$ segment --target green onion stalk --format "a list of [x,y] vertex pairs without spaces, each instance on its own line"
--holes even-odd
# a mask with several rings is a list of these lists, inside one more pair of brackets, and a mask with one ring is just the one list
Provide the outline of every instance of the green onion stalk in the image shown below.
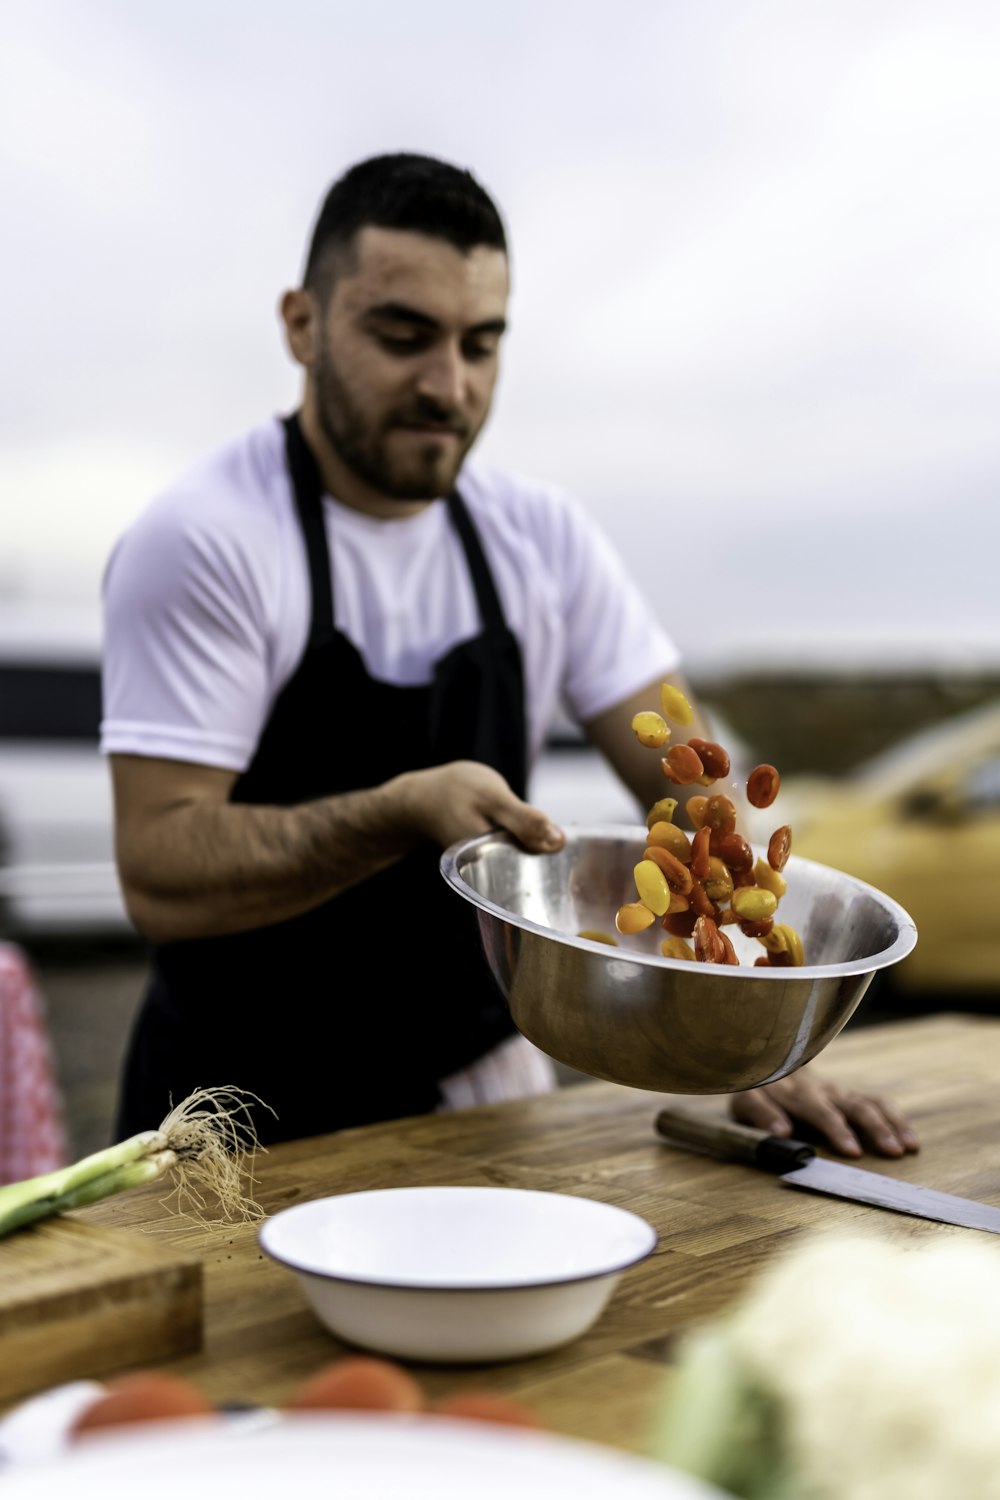
[[[204,1221],[242,1222],[263,1218],[263,1211],[244,1187],[245,1175],[252,1181],[252,1155],[259,1148],[250,1113],[250,1102],[263,1103],[255,1095],[231,1086],[198,1089],[170,1110],[158,1129],[142,1132],[57,1170],[0,1187],[0,1237],[39,1220],[87,1205],[168,1175],[173,1180],[178,1209]],[[215,1207],[209,1216],[207,1193],[215,1198]]]

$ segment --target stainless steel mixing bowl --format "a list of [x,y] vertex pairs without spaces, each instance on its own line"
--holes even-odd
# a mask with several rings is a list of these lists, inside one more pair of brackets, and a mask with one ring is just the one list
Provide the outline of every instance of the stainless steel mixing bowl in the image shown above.
[[[659,955],[660,926],[629,938],[615,932],[615,912],[624,902],[637,900],[633,872],[646,842],[643,825],[568,826],[564,849],[554,854],[530,854],[507,833],[493,832],[454,844],[441,855],[440,872],[453,891],[475,906],[485,954],[519,1031],[555,1060],[593,1077],[654,1091],[693,1094],[730,1093],[774,1081],[815,1057],[839,1032],[856,1009],[876,972],[902,960],[916,944],[916,926],[903,908],[880,891],[844,873],[793,855],[784,870],[787,887],[778,914],[802,936],[808,965],[797,968],[755,969],[753,961],[764,949],[733,926],[727,928],[742,961],[739,967],[666,959]],[[600,930],[614,937],[616,946],[578,936],[582,930]]]

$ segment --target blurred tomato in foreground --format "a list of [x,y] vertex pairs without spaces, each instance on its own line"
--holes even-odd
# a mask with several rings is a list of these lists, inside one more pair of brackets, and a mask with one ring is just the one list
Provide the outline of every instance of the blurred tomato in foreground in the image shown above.
[[191,1382],[171,1374],[150,1370],[124,1376],[107,1384],[106,1391],[78,1415],[70,1430],[70,1440],[77,1440],[92,1432],[122,1425],[182,1417],[217,1415],[215,1405]]

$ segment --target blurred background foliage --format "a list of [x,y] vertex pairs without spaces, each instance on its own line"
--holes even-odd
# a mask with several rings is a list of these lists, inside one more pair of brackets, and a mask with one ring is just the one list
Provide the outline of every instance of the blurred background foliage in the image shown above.
[[773,763],[787,776],[808,772],[840,777],[907,736],[1000,697],[1000,670],[959,672],[950,668],[895,676],[882,671],[845,673],[753,670],[731,675],[693,676],[693,685],[701,698],[758,758]]

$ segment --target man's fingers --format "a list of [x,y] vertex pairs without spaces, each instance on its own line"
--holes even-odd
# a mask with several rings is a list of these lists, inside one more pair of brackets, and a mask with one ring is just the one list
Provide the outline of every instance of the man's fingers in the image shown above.
[[565,833],[555,825],[541,809],[520,803],[503,810],[497,819],[500,825],[512,833],[525,848],[538,853],[557,852],[565,843]]
[[543,809],[525,802],[517,796],[503,777],[492,768],[477,762],[455,762],[445,768],[449,810],[453,811],[456,805],[466,807],[466,821],[474,825],[481,821],[486,828],[495,827],[508,831],[526,848],[534,852],[554,852],[563,847],[565,840],[564,832],[554,824]]
[[445,848],[456,842],[499,828],[509,832],[527,849],[537,853],[555,852],[564,846],[565,836],[544,810],[521,800],[497,771],[479,762],[459,761],[396,778],[401,791],[400,800],[404,815],[419,832]]
[[811,1095],[795,1110],[798,1117],[820,1132],[835,1150],[846,1156],[859,1156],[863,1154],[863,1146],[841,1110],[820,1096]]
[[882,1108],[889,1122],[896,1133],[906,1152],[915,1153],[920,1150],[920,1143],[919,1138],[905,1115],[889,1101],[882,1101]]
[[792,1135],[792,1122],[787,1113],[770,1098],[766,1090],[762,1088],[741,1092],[731,1097],[730,1112],[737,1121],[775,1136],[786,1137]]
[[[777,1135],[786,1136],[794,1133],[793,1121],[804,1122],[820,1132],[835,1150],[847,1156],[861,1156],[862,1147],[840,1108],[833,1102],[819,1080],[807,1075],[799,1077],[792,1076],[739,1097],[752,1102],[744,1107],[753,1111],[753,1117],[741,1112],[737,1117]],[[771,1122],[771,1117],[787,1122],[787,1128],[777,1129]],[[755,1094],[761,1098],[759,1104],[751,1098]]]
[[844,1106],[848,1096],[855,1102],[858,1113],[867,1101],[860,1095],[847,1096],[823,1080],[803,1071],[771,1086],[775,1090],[780,1091],[783,1102],[793,1117],[804,1122],[823,1135],[833,1148],[844,1155],[859,1156],[863,1154],[862,1144],[849,1122]]
[[892,1157],[899,1157],[910,1151],[919,1150],[919,1143],[904,1116],[890,1104],[882,1099],[849,1094],[840,1102],[845,1114],[852,1122],[872,1143],[881,1154]]
[[775,1135],[786,1136],[794,1134],[794,1121],[804,1123],[821,1133],[833,1148],[844,1155],[855,1157],[864,1154],[860,1136],[880,1155],[895,1157],[919,1150],[919,1142],[908,1120],[891,1102],[852,1091],[845,1091],[803,1069],[775,1083],[734,1095],[730,1101],[730,1111],[734,1118]]

